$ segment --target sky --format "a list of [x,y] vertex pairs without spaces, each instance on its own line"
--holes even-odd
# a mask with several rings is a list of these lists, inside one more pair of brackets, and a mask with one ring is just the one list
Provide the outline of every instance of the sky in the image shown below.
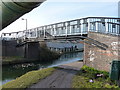
[[26,21],[21,19],[23,18],[28,20],[28,29],[29,29],[45,25],[47,25],[60,22],[71,20],[78,19],[85,17],[96,17],[94,16],[101,17],[118,17],[118,1],[120,0],[46,0],[45,2],[41,4],[41,5],[30,12],[24,15],[8,26],[1,31],[0,30],[0,34],[2,33],[6,33],[13,32],[22,31],[26,29],[26,23],[25,25]]

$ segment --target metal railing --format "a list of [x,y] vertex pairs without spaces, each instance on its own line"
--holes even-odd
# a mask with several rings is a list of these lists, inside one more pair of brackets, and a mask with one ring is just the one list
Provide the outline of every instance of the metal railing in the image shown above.
[[47,37],[49,38],[55,36],[59,36],[76,35],[83,35],[88,33],[89,32],[96,32],[115,35],[120,35],[120,18],[116,18],[104,17],[86,17],[88,18],[83,18],[69,21],[61,22],[53,24],[47,25],[42,26],[31,29],[26,30],[17,32],[6,33],[2,33],[1,37],[4,38],[12,38],[16,39],[31,38],[43,38]]

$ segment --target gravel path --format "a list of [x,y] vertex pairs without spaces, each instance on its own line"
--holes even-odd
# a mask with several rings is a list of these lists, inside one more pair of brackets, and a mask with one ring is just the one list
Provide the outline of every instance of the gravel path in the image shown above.
[[[27,89],[25,90],[29,90],[31,88],[71,88],[72,86],[72,82],[73,76],[77,73],[77,69],[76,71],[74,67],[72,70],[72,65],[70,69],[70,63],[68,66],[68,69],[66,64],[65,67],[66,68],[61,69],[57,69],[57,70],[53,72],[53,74],[49,76],[44,79],[40,80],[38,83],[33,85]],[[62,67],[64,66],[63,64]],[[77,62],[76,64],[78,64]]]
[[[47,77],[36,84],[32,85],[30,88],[70,88],[71,87],[72,79],[74,75],[74,73],[75,75],[77,71],[73,70],[61,69],[57,69],[53,74]],[[27,89],[28,90],[29,90],[29,88]]]

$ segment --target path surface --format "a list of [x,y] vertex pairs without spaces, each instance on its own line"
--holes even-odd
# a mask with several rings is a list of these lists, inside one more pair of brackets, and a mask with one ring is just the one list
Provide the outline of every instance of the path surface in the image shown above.
[[[57,66],[62,68],[64,69],[58,69],[54,72],[53,73],[53,74],[49,76],[44,79],[40,80],[40,82],[37,82],[39,83],[33,85],[26,90],[29,90],[29,88],[71,88],[72,84],[71,86],[72,82],[72,79],[75,74],[76,74],[78,69],[80,70],[80,69],[82,66],[83,65],[82,62],[77,62],[73,63]],[[78,65],[78,68],[77,67]]]
[[78,62],[74,62],[66,64],[65,64],[58,66],[58,67],[66,69],[79,70],[80,70],[83,65],[83,62],[81,61],[76,61]]

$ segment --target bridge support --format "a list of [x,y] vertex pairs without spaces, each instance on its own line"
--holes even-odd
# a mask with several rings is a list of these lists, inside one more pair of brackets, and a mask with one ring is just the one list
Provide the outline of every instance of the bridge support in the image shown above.
[[108,47],[107,49],[106,47],[106,50],[101,49],[95,46],[87,44],[84,45],[84,64],[89,66],[92,67],[97,68],[95,69],[109,71],[110,69],[112,60],[118,60],[120,57],[119,53],[120,51],[120,41],[119,43],[120,38],[119,36],[104,34],[89,32],[88,35],[88,37],[98,41],[99,42],[106,44]]

